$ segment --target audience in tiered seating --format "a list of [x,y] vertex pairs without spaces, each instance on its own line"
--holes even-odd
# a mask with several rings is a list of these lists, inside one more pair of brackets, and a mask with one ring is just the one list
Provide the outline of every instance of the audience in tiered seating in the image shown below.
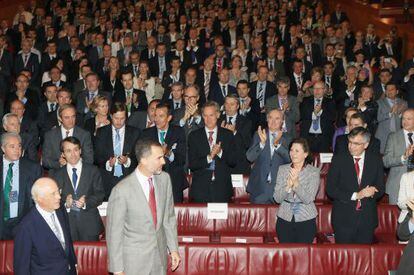
[[[96,172],[92,165],[97,166],[107,201],[113,187],[137,167],[134,147],[137,140],[147,137],[163,145],[166,164],[163,169],[171,175],[175,202],[233,202],[232,174],[250,175],[244,196],[253,203],[273,204],[275,199],[292,212],[278,221],[297,224],[304,219],[295,214],[296,208],[311,207],[315,197],[334,204],[333,223],[338,242],[372,242],[376,223],[376,207],[383,194],[383,179],[387,176],[385,189],[390,205],[398,204],[406,212],[410,196],[399,195],[401,176],[414,167],[413,149],[414,117],[413,100],[414,66],[413,55],[403,60],[401,39],[394,29],[382,37],[377,36],[373,23],[364,30],[353,30],[350,20],[338,4],[330,15],[325,1],[156,1],[98,0],[52,1],[32,1],[28,7],[21,6],[13,22],[2,21],[0,31],[0,110],[3,118],[2,161],[15,163],[10,173],[16,181],[8,180],[8,167],[4,166],[0,213],[3,217],[0,224],[1,239],[10,239],[11,225],[26,212],[32,201],[24,202],[24,207],[12,216],[7,210],[23,197],[22,183],[28,169],[18,176],[23,164],[28,160],[36,161],[48,174],[56,179],[60,188],[74,187],[62,195],[61,204],[76,205],[80,213],[92,211],[102,199],[100,187],[82,198],[83,175],[67,171],[67,177],[55,176],[82,163],[82,168]],[[313,187],[306,190],[306,199],[302,198],[299,189],[293,188],[286,199],[272,194],[281,186],[303,181],[287,180],[296,175],[278,176],[278,168],[290,162],[288,151],[291,141],[300,136],[305,139],[310,148],[304,154],[336,152],[329,171],[326,197],[325,188],[327,164],[320,163],[320,194],[313,195]],[[63,145],[79,145],[75,140],[80,141],[80,159],[69,162]],[[96,239],[98,232],[88,233],[77,229],[73,239]],[[8,157],[8,142],[11,138],[20,152],[15,158]],[[351,158],[361,156],[359,185]],[[25,184],[31,185],[41,174],[31,161],[34,168]],[[294,240],[288,230],[282,241]],[[82,193],[76,194],[76,181]],[[303,203],[293,203],[298,196]],[[77,214],[69,209],[71,218]],[[314,219],[313,213],[305,218]]]

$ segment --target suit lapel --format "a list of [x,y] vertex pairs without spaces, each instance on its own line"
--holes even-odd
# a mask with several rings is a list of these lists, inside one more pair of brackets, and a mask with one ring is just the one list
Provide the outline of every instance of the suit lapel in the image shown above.
[[155,193],[156,206],[157,212],[157,229],[161,226],[162,222],[162,210],[161,212],[162,207],[159,207],[163,205],[162,200],[166,198],[164,198],[161,196],[162,192],[161,187],[162,189],[161,177],[157,175],[154,175],[154,179]]
[[[142,202],[142,208],[146,215],[148,219],[152,221],[153,220],[150,208],[149,207],[148,201],[145,196],[144,192],[142,189],[141,184],[135,172],[136,171],[134,171],[129,179],[131,181],[131,185],[132,185],[136,193],[137,197],[137,202]],[[156,197],[156,203],[158,202]],[[156,186],[155,189],[156,190],[157,190]],[[158,215],[157,213],[157,217],[158,219]],[[146,184],[148,183],[143,183]]]
[[370,168],[370,164],[368,160],[367,152],[365,150],[364,162],[363,171],[362,169],[361,184],[361,188],[366,186],[367,180],[367,176]]

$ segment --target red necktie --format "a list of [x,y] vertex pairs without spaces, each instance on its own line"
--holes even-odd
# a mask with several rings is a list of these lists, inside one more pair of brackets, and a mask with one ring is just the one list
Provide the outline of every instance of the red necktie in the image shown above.
[[153,179],[150,177],[149,179],[148,177],[149,189],[149,195],[148,202],[151,212],[151,213],[153,217],[154,225],[155,229],[157,225],[157,216],[156,203],[154,187],[153,183]]
[[209,131],[208,134],[209,132],[209,136],[208,141],[210,146],[212,146],[213,142],[213,137],[214,131]]
[[[356,172],[357,177],[358,185],[360,188],[360,183],[361,183],[359,179],[360,174],[360,170],[359,163],[360,158],[354,158],[355,162],[354,164]],[[361,201],[359,200],[357,200],[356,210],[361,210]]]

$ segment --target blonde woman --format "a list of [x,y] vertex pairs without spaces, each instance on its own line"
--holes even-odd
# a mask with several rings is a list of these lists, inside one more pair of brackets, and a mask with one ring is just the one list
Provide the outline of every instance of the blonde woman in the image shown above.
[[91,110],[94,114],[95,116],[86,120],[83,128],[88,131],[91,135],[93,137],[95,136],[98,129],[111,123],[109,115],[109,102],[106,96],[98,95],[93,99],[91,106]]

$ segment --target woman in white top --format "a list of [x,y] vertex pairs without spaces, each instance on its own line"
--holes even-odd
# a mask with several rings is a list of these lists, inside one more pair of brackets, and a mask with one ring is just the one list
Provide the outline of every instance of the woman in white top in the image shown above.
[[412,201],[414,201],[414,171],[404,173],[401,178],[398,199],[398,205],[401,210],[402,210],[398,219],[399,223],[403,222],[405,218],[409,211],[408,209],[407,202]]
[[237,55],[241,58],[242,62],[242,67],[246,67],[246,58],[249,51],[246,47],[246,41],[242,38],[238,38],[240,39],[237,39],[236,47],[232,52],[232,57],[236,56]]
[[139,65],[139,72],[138,77],[134,77],[133,81],[134,81],[133,89],[144,90],[149,104],[155,97],[155,78],[150,76],[149,67],[149,66],[147,61],[141,61]]

